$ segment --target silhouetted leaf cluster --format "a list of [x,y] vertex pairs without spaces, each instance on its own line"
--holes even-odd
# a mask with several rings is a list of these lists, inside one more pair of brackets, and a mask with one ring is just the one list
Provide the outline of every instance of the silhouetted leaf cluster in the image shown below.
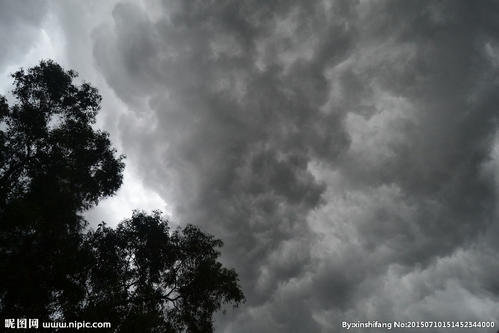
[[[89,273],[92,288],[85,311],[85,318],[98,318],[102,310],[111,309],[109,313],[114,322],[121,323],[120,330],[130,332],[147,329],[161,328],[158,332],[178,332],[186,329],[190,332],[212,332],[212,314],[221,307],[222,303],[239,302],[243,301],[243,295],[236,282],[237,278],[236,273],[223,267],[217,260],[220,254],[216,249],[222,246],[222,242],[200,231],[197,227],[190,225],[181,230],[170,231],[166,220],[162,218],[159,212],[149,215],[136,211],[131,219],[123,221],[115,230],[101,224],[97,230],[88,234],[87,244],[91,250],[94,262]],[[116,279],[117,273],[122,278]]]

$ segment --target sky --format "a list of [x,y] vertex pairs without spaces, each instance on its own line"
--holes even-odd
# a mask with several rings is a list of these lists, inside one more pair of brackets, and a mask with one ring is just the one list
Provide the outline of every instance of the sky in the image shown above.
[[147,1],[20,1],[0,0],[0,93],[8,95],[11,72],[37,64],[42,59],[53,59],[99,89],[104,99],[97,126],[108,131],[119,152],[127,155],[124,184],[117,194],[85,214],[94,225],[102,220],[114,226],[134,209],[162,209],[174,225],[193,224],[223,240],[222,259],[226,266],[236,268],[247,302],[216,317],[217,332],[343,332],[342,321],[474,320],[499,322],[498,190],[499,186],[499,1],[286,0],[220,1],[151,0]]

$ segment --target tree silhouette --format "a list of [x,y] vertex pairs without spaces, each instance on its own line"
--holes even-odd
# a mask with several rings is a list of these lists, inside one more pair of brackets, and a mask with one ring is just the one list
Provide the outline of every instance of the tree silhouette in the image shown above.
[[158,212],[150,215],[138,212],[114,229],[101,225],[97,230],[86,232],[87,224],[81,214],[103,198],[114,194],[122,183],[123,159],[111,145],[108,133],[94,129],[95,118],[100,108],[101,97],[96,89],[87,83],[77,85],[73,82],[78,75],[72,71],[66,71],[53,61],[43,61],[38,65],[27,70],[22,69],[13,74],[15,103],[10,107],[6,99],[0,95],[0,272],[0,314],[5,318],[23,318],[110,321],[117,332],[138,331],[169,331],[210,332],[212,328],[212,314],[220,308],[222,303],[238,304],[244,299],[235,272],[224,268],[217,260],[221,242],[191,226],[171,232],[167,224]]
[[196,227],[189,225],[182,230],[170,231],[167,221],[161,217],[159,212],[149,215],[136,211],[130,219],[123,221],[115,230],[101,224],[97,230],[88,234],[87,243],[93,254],[94,262],[89,273],[89,283],[91,290],[85,310],[85,318],[97,319],[102,311],[111,309],[109,315],[115,322],[120,323],[119,330],[123,332],[151,331],[166,332],[209,332],[213,330],[211,315],[221,307],[222,303],[240,303],[243,299],[243,294],[238,286],[236,273],[223,267],[217,260],[219,252],[215,249],[222,246],[222,242],[202,232]]
[[106,133],[92,128],[102,100],[96,89],[85,83],[78,86],[72,83],[77,73],[64,70],[54,62],[42,61],[39,65],[26,71],[22,69],[13,74],[15,104],[9,107],[3,97],[0,118],[0,268],[1,311],[3,315],[28,315],[45,318],[56,313],[69,313],[83,294],[80,263],[73,259],[81,257],[82,231],[86,224],[80,213],[97,203],[100,198],[110,195],[118,189],[122,181],[123,157],[117,157]]

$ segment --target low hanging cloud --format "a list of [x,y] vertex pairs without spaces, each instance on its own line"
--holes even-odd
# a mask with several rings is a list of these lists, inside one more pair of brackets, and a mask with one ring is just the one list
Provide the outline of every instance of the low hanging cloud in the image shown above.
[[[67,29],[67,39],[80,35],[92,49],[88,54],[67,49],[68,56],[103,76],[108,88],[128,112],[106,111],[105,120],[144,183],[171,206],[178,223],[195,223],[224,240],[223,256],[226,263],[238,270],[248,303],[216,319],[219,332],[341,332],[341,321],[390,320],[499,320],[499,275],[497,209],[499,153],[497,130],[499,95],[499,3],[492,1],[337,1],[187,1],[117,2],[108,14],[84,16],[99,26]],[[71,7],[59,2],[57,15],[78,17]],[[71,23],[61,18],[63,27]]]

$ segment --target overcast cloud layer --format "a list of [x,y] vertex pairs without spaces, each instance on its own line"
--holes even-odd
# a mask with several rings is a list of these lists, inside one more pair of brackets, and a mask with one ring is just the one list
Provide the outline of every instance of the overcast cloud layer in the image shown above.
[[113,224],[133,208],[166,209],[177,224],[194,223],[224,240],[223,260],[239,273],[247,303],[216,318],[219,332],[340,332],[341,321],[390,320],[472,320],[499,321],[499,272],[497,208],[499,177],[498,115],[499,99],[499,2],[493,1],[176,1],[42,2],[0,1],[0,40],[6,48],[0,55],[0,72],[34,64],[41,58],[52,57],[98,87],[105,99],[99,124],[110,131],[119,149],[127,155],[128,169],[123,191],[88,214],[92,221],[104,219]]

